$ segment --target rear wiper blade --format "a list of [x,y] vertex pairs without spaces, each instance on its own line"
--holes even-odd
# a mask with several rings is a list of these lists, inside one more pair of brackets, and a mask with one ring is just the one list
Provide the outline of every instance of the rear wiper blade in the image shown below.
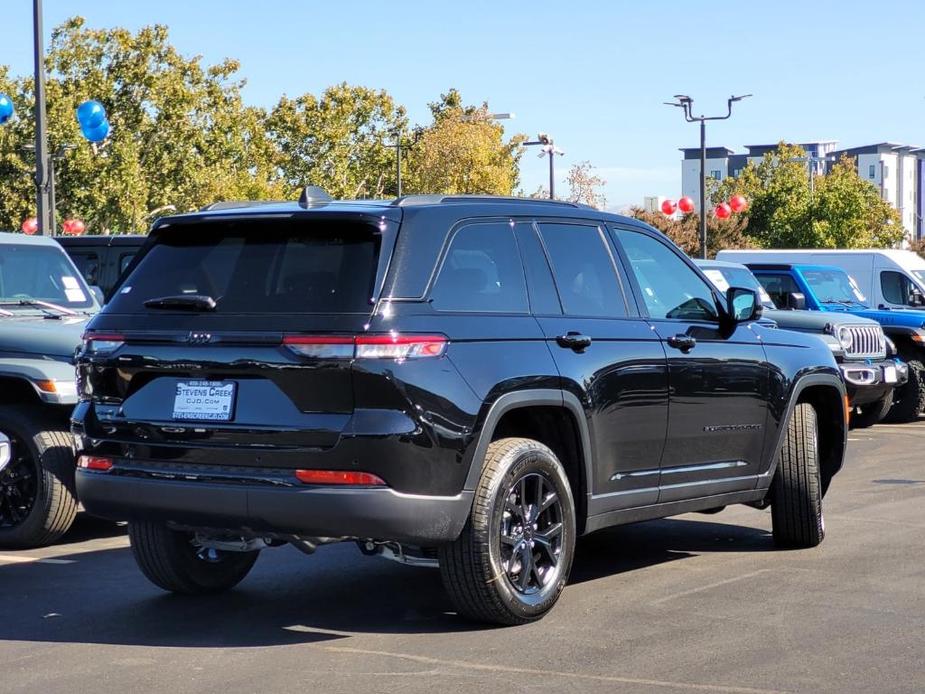
[[20,300],[3,302],[6,305],[13,305],[44,308],[44,309],[57,311],[63,315],[74,316],[78,315],[77,312],[57,304],[41,300],[33,299],[18,299]]
[[196,311],[214,311],[216,307],[216,302],[211,296],[203,295],[184,294],[167,296],[150,299],[144,302],[144,306],[148,308],[163,309],[176,309]]

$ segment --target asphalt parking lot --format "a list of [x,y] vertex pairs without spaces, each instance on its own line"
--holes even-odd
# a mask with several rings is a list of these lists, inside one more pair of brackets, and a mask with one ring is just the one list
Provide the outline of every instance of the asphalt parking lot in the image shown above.
[[455,617],[436,572],[362,557],[353,545],[329,546],[309,558],[290,548],[264,552],[253,572],[235,592],[199,600],[164,595],[144,580],[135,567],[123,529],[83,516],[65,541],[49,549],[0,553],[0,692],[290,692],[428,692],[485,691],[522,692],[704,691],[731,692],[920,692],[925,690],[925,566],[922,537],[925,532],[925,422],[852,432],[847,463],[826,498],[827,540],[815,550],[779,552],[772,548],[769,513],[737,506],[717,515],[693,515],[613,529],[581,540],[569,586],[555,610],[540,623],[516,628],[478,628]]

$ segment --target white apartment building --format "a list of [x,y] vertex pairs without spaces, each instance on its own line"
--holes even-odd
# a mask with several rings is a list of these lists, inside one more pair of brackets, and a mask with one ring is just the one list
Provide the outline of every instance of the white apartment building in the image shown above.
[[[860,176],[874,184],[879,190],[882,198],[898,210],[905,230],[909,238],[918,239],[925,237],[925,148],[887,142],[839,150],[835,141],[819,141],[798,144],[806,153],[807,174],[810,166],[815,174],[823,174],[844,154],[854,159]],[[749,161],[757,164],[766,153],[777,148],[777,144],[746,146],[747,153],[737,153],[725,147],[706,148],[706,170],[709,177],[721,180],[728,176],[736,177]],[[686,148],[682,151],[682,195],[690,196],[699,209],[700,148]]]

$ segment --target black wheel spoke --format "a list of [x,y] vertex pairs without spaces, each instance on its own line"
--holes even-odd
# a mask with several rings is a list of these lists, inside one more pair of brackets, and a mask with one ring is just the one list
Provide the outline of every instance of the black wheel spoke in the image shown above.
[[37,465],[23,443],[15,437],[10,437],[12,448],[12,458],[0,477],[0,527],[15,527],[27,518],[36,500],[37,488]]
[[558,570],[563,530],[561,500],[552,482],[542,473],[530,472],[513,481],[505,497],[499,535],[502,567],[511,586],[517,591],[526,595],[536,593],[544,589]]

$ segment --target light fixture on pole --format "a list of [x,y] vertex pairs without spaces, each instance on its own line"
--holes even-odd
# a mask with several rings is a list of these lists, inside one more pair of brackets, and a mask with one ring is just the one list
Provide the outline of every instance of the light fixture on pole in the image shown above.
[[545,133],[539,133],[536,141],[526,141],[521,144],[525,146],[540,146],[541,150],[538,157],[548,156],[549,160],[549,199],[555,199],[555,186],[554,159],[555,155],[562,156],[566,153],[554,145],[554,139]]
[[708,117],[703,115],[694,116],[692,112],[693,99],[689,95],[677,94],[673,97],[678,101],[672,102],[665,102],[665,104],[683,109],[686,122],[699,122],[700,126],[700,188],[699,192],[700,202],[700,227],[701,257],[705,259],[707,255],[706,216],[705,212],[706,202],[706,183],[705,162],[706,158],[705,127],[706,121],[727,119],[731,116],[733,103],[752,96],[748,94],[737,96],[730,96],[727,100],[727,111],[725,115]]

